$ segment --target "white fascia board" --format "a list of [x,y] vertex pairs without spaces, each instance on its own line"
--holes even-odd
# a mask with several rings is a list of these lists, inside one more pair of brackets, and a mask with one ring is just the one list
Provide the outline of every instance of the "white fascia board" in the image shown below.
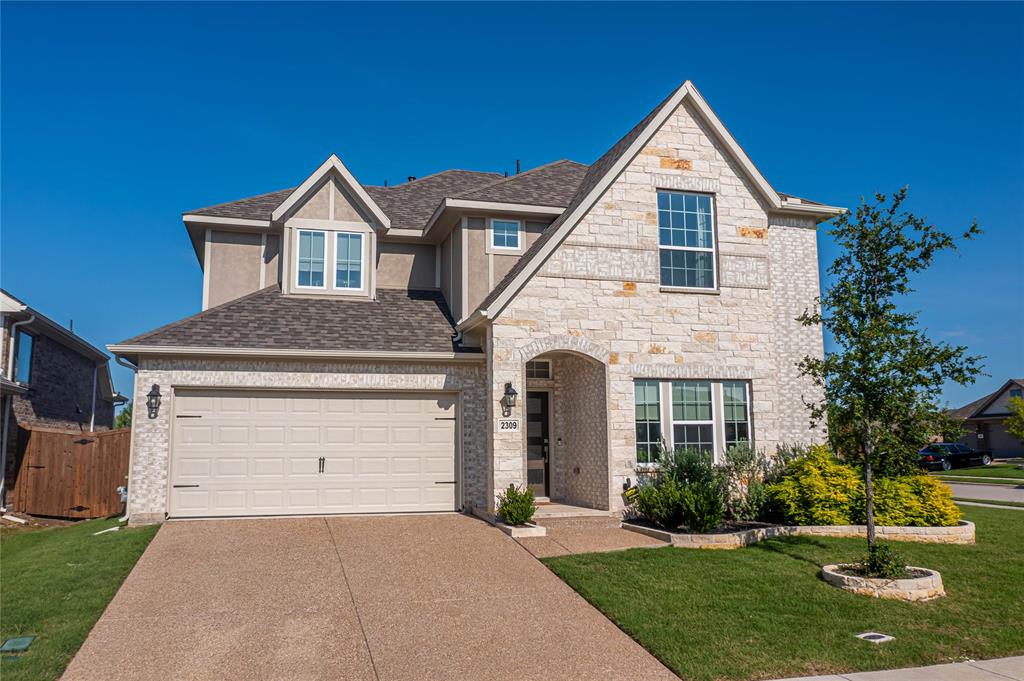
[[182,217],[183,222],[207,225],[220,225],[229,226],[248,227],[271,228],[271,221],[267,220],[257,220],[226,217],[209,216],[192,214],[184,214]]
[[564,212],[564,207],[504,202],[483,201],[460,199],[445,198],[440,203],[428,221],[422,233],[425,237],[447,209],[487,211],[556,217]]
[[165,356],[263,357],[272,358],[313,358],[367,360],[401,362],[420,360],[440,361],[481,362],[485,359],[482,353],[429,352],[389,352],[293,349],[237,348],[166,346],[136,345],[107,345],[108,350],[118,356],[134,356],[138,355]]
[[390,229],[390,220],[382,210],[373,200],[348,169],[334,153],[319,167],[276,208],[272,215],[272,221],[278,221],[325,176],[332,170],[336,170],[348,187],[373,215],[384,229]]
[[0,312],[7,313],[24,312],[28,307],[23,303],[4,292],[0,291]]
[[794,213],[817,217],[823,220],[840,215],[848,211],[843,207],[801,203],[784,202],[777,212]]

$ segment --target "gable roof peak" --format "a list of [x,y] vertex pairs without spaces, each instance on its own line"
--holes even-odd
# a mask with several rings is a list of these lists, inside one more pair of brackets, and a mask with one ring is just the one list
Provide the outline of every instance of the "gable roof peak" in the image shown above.
[[278,222],[303,198],[314,188],[318,186],[322,179],[331,173],[336,173],[347,187],[384,229],[389,229],[391,224],[390,219],[377,204],[335,153],[331,153],[327,159],[277,207],[273,211],[271,219]]

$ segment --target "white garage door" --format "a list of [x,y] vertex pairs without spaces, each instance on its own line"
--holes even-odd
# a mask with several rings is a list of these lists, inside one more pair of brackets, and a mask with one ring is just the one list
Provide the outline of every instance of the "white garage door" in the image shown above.
[[451,511],[456,509],[455,437],[456,396],[446,394],[404,393],[299,393],[181,389],[175,395],[171,465],[170,516],[175,517],[229,516],[292,514]]

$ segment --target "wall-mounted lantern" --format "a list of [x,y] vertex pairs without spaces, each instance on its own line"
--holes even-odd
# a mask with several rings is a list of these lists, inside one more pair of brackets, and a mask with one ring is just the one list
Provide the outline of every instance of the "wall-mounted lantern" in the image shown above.
[[506,417],[510,416],[512,408],[516,405],[516,402],[518,393],[513,387],[511,382],[506,382],[504,393],[501,403],[503,408],[503,416]]
[[159,412],[159,408],[161,401],[161,396],[158,384],[154,384],[147,395],[146,403],[148,411],[148,415],[150,419],[155,419]]

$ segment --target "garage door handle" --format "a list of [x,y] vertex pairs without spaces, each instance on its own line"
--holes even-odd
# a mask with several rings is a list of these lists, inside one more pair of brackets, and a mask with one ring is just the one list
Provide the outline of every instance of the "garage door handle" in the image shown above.
[[445,484],[456,484],[457,481],[453,480],[451,481],[435,481],[434,485],[435,484],[440,484],[438,485]]
[[196,418],[194,419],[202,418],[202,416],[200,415],[176,415],[176,418],[181,419],[191,419]]
[[201,485],[197,484],[175,484],[171,486],[174,488],[197,488]]
[[435,420],[456,421],[456,417],[435,417]]

